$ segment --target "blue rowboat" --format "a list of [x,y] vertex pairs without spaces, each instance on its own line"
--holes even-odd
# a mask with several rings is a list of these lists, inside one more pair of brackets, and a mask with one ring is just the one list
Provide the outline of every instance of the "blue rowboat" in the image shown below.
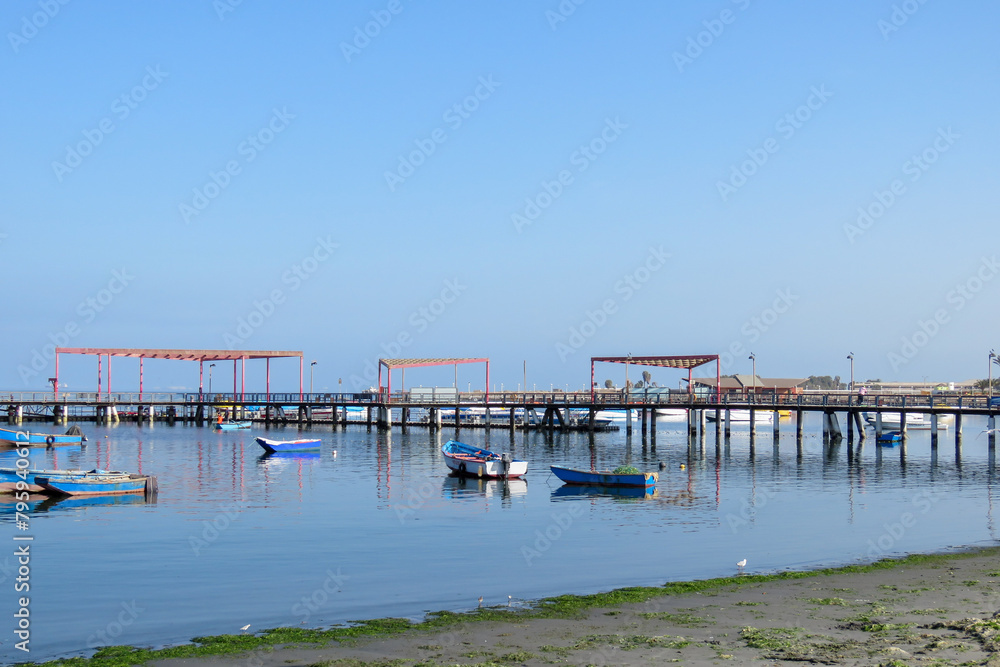
[[104,471],[92,471],[79,475],[55,475],[47,476],[37,475],[34,480],[48,492],[61,495],[78,496],[107,495],[141,493],[153,494],[156,490],[156,482],[154,477],[119,472],[115,473]]
[[876,439],[877,444],[886,445],[890,446],[899,443],[902,439],[902,434],[898,431],[883,431]]
[[253,423],[249,421],[236,422],[238,421],[229,421],[227,422],[218,422],[214,425],[216,430],[226,430],[249,429]]
[[553,465],[549,469],[561,480],[567,484],[612,487],[654,487],[658,479],[658,473],[633,473],[617,474],[611,471],[589,471],[572,469]]
[[5,428],[0,428],[0,444],[20,446],[44,446],[81,444],[86,438],[80,433],[78,428],[74,426],[70,429],[71,433],[63,434],[34,433],[20,430]]
[[261,437],[255,437],[256,442],[267,452],[281,453],[282,452],[299,452],[318,451],[321,447],[322,441],[319,439],[304,439],[289,441],[282,441],[272,440]]
[[[44,492],[44,488],[36,482],[36,475],[49,476],[70,476],[87,474],[85,470],[52,470],[34,469],[0,468],[0,493],[15,493],[19,491],[26,491],[34,493]],[[16,484],[23,481],[24,485],[19,489]]]

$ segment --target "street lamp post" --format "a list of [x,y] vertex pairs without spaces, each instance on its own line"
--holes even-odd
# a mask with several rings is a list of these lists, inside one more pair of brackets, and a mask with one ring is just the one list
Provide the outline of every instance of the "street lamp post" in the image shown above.
[[310,394],[314,393],[313,392],[313,388],[314,368],[317,364],[317,361],[313,360],[310,364]]
[[992,398],[992,364],[996,361],[1000,364],[1000,361],[997,361],[1000,357],[991,349],[989,354],[988,367],[988,394],[989,398]]
[[211,363],[209,366],[209,394],[213,393],[212,392],[212,370],[215,366],[217,364]]
[[752,381],[753,393],[756,393],[756,381],[755,358],[755,354],[751,353],[748,358],[752,361]]
[[847,357],[847,358],[851,363],[850,378],[850,382],[849,391],[854,392],[854,356],[852,351]]

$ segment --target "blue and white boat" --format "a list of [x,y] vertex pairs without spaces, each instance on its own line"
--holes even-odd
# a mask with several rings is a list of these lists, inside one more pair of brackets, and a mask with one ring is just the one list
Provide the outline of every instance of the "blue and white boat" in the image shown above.
[[514,460],[508,453],[498,454],[489,450],[472,446],[458,441],[451,440],[442,445],[442,451],[446,464],[456,475],[485,478],[518,478],[527,473],[527,462],[522,460]]
[[658,480],[658,473],[654,472],[648,473],[639,472],[635,473],[616,473],[612,471],[581,470],[552,465],[550,469],[554,475],[566,484],[608,487],[635,487],[642,488],[654,486]]
[[248,429],[252,426],[252,421],[224,421],[215,423],[215,430],[229,430]]
[[0,445],[31,446],[79,445],[86,439],[75,425],[68,434],[33,433],[26,431],[7,428],[0,428]]
[[321,447],[322,441],[319,439],[304,439],[288,441],[283,441],[273,440],[261,437],[255,437],[255,441],[266,451],[275,453],[288,452],[299,452],[318,451]]
[[95,470],[79,475],[36,475],[35,480],[46,492],[60,495],[79,496],[129,494],[136,493],[156,494],[156,482],[155,477],[118,472]]

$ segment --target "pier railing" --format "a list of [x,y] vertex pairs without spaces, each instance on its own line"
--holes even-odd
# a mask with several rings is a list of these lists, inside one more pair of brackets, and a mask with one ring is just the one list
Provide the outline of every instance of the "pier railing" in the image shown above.
[[390,405],[403,407],[464,406],[498,407],[569,406],[619,408],[633,407],[719,409],[816,409],[820,408],[922,411],[939,410],[948,411],[1000,409],[1000,398],[981,394],[904,394],[872,392],[863,396],[847,392],[787,394],[767,393],[706,393],[623,391],[599,390],[592,394],[586,391],[477,392],[465,392],[429,395],[426,389],[416,391],[337,393],[259,392],[243,393],[153,392],[32,392],[16,391],[0,392],[0,399],[10,404],[53,405],[110,405],[127,406],[168,405],[253,406],[309,406],[316,407]]

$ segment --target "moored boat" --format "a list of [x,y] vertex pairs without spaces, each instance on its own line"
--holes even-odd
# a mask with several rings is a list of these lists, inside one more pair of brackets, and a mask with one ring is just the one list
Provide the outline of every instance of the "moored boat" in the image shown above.
[[[88,472],[83,470],[52,470],[34,469],[0,468],[0,493],[15,493],[19,491],[27,491],[33,493],[45,492],[44,488],[36,482],[36,475],[49,476],[53,475],[62,476],[82,475]],[[20,482],[24,485],[20,488],[16,485]]]
[[[763,423],[773,423],[775,416],[775,410],[772,408],[762,408],[754,409],[754,422],[758,424]],[[750,410],[746,409],[730,409],[730,423],[750,423]],[[715,410],[706,410],[706,417],[707,421],[715,421]],[[725,421],[725,408],[720,411],[720,419]]]
[[249,421],[224,421],[215,423],[215,430],[226,430],[249,429],[253,423]]
[[517,478],[523,476],[527,470],[527,462],[522,460],[516,460],[506,453],[500,454],[453,440],[450,440],[443,445],[441,450],[447,465],[454,473],[465,476],[495,478]]
[[156,477],[118,472],[112,472],[96,470],[79,475],[52,475],[48,476],[36,475],[36,483],[43,487],[46,492],[63,495],[76,496],[107,495],[141,493],[151,495],[156,493]]
[[877,436],[876,440],[877,444],[886,445],[891,445],[898,444],[902,439],[902,434],[898,431],[883,431],[881,435]]
[[66,434],[34,433],[21,430],[6,428],[0,428],[0,445],[29,446],[79,445],[86,439],[77,426],[72,426]]
[[549,470],[566,484],[611,487],[647,487],[654,486],[658,480],[658,472],[629,472],[617,473],[613,471],[579,470],[552,465]]
[[[932,426],[930,415],[922,413],[906,413],[905,418],[906,428],[916,430],[930,430]],[[883,430],[901,430],[902,421],[898,412],[883,412],[881,420]],[[948,429],[954,421],[954,415],[941,413],[938,417],[938,429]],[[862,412],[863,416],[870,426],[876,427],[878,418],[876,412]]]
[[273,440],[261,437],[255,437],[255,441],[267,452],[297,452],[318,451],[321,447],[322,441],[319,439],[303,439],[288,441],[283,441]]

